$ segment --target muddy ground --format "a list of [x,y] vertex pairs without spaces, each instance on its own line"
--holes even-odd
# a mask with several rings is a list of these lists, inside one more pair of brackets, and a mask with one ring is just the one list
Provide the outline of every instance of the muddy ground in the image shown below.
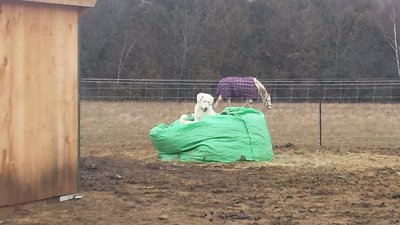
[[377,148],[373,149],[347,148],[312,149],[300,148],[289,144],[284,146],[274,146],[275,158],[273,162],[267,163],[242,162],[235,164],[204,164],[169,162],[160,162],[151,148],[135,149],[101,149],[84,148],[81,167],[81,191],[82,199],[59,203],[57,198],[22,205],[0,208],[0,225],[23,224],[52,224],[65,225],[96,224],[100,225],[121,224],[269,224],[277,225],[296,224],[351,224],[370,225],[400,224],[400,148]]

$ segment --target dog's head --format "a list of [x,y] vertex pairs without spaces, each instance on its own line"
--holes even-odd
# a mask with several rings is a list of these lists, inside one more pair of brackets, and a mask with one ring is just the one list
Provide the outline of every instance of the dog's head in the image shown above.
[[213,101],[214,103],[214,99],[210,94],[204,93],[199,93],[197,96],[197,103],[202,111],[207,112],[207,110],[211,109],[212,107]]

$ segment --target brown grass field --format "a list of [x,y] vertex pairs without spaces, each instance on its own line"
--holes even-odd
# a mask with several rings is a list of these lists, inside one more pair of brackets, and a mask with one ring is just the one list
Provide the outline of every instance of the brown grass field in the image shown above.
[[[37,202],[0,208],[0,224],[63,224],[67,225],[90,224],[183,224],[270,224],[275,225],[282,224],[361,224],[400,224],[400,104],[322,104],[323,120],[323,146],[319,147],[319,104],[292,104],[276,103],[267,114],[267,120],[275,155],[274,161],[265,163],[239,162],[235,164],[163,162],[159,161],[148,137],[149,129],[161,122],[168,124],[177,119],[181,113],[190,112],[193,107],[193,102],[81,102],[81,193],[84,198],[60,203],[56,198]],[[261,109],[259,103],[254,108]]]

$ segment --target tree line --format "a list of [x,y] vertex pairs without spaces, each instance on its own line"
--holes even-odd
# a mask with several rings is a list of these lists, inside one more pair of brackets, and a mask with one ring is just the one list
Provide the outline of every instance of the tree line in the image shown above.
[[137,78],[156,79],[219,79],[227,76],[250,75],[263,79],[329,79],[400,78],[399,59],[400,31],[400,1],[386,0],[196,0],[98,0],[96,7],[85,13],[80,19],[80,64],[81,76],[87,78],[100,78],[133,79]]

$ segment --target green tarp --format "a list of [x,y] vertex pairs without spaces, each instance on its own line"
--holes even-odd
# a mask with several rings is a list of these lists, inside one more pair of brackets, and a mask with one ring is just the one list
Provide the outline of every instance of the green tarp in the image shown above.
[[156,149],[159,159],[165,161],[174,160],[188,162],[217,162],[230,163],[238,161],[271,161],[273,158],[273,151],[266,119],[263,113],[252,108],[238,107],[227,107],[221,113],[214,116],[206,116],[200,121],[187,124],[181,124],[178,119],[169,125],[163,124],[159,124],[151,129],[149,135],[152,145]]

